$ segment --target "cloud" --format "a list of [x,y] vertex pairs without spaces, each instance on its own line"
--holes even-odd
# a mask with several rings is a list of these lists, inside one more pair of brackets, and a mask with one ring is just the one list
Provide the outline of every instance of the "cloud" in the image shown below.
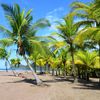
[[56,27],[57,25],[57,21],[61,22],[62,24],[64,22],[62,18],[63,18],[64,14],[64,8],[62,7],[58,7],[60,8],[54,9],[54,10],[47,13],[45,18],[49,20],[51,24],[51,28],[50,26],[49,31],[58,31]]
[[59,12],[64,11],[64,8],[62,7],[58,7],[60,8],[55,9],[47,14],[48,15],[55,14]]

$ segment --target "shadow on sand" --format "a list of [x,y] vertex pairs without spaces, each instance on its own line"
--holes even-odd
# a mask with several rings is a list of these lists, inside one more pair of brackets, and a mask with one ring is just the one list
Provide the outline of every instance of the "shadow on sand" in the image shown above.
[[[75,86],[71,88],[76,89],[87,89],[96,90],[100,90],[100,83],[96,81],[96,82],[92,80],[88,81],[80,79],[79,78],[77,83],[75,83],[75,85],[72,86]],[[47,86],[47,87],[51,85],[51,84],[48,83],[55,83],[62,82],[66,82],[66,84],[70,83],[69,84],[73,83],[74,84],[73,81],[73,78],[72,77],[68,77],[66,80],[64,77],[54,77],[54,79],[48,80],[42,80],[43,84],[39,86]],[[36,82],[36,80],[30,79],[23,79],[19,81],[9,82],[6,83],[22,83],[23,82],[28,83],[34,86],[37,85]]]
[[85,89],[96,90],[100,90],[100,83],[96,81],[96,82],[92,80],[88,81],[84,80],[78,80],[78,83],[81,83],[76,86],[72,88],[77,89]]
[[39,86],[44,87],[44,86],[49,87],[51,85],[45,84],[43,81],[43,84],[39,85],[37,85],[36,80],[34,79],[23,79],[23,80],[11,82],[6,82],[9,83],[24,83],[22,82],[30,84],[33,86]]

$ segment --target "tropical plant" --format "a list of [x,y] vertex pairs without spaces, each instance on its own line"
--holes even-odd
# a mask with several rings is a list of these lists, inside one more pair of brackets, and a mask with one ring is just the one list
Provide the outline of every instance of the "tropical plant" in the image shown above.
[[89,75],[91,71],[91,68],[95,68],[98,66],[96,65],[97,59],[96,61],[97,56],[97,52],[95,52],[89,51],[91,52],[87,51],[81,51],[77,52],[76,56],[77,54],[77,58],[76,62],[78,60],[77,64],[82,65],[84,67],[85,71],[85,75],[87,80],[89,80]]
[[5,61],[6,71],[8,71],[7,65],[8,63],[14,75],[15,77],[16,75],[16,74],[13,70],[11,65],[8,59],[10,55],[10,52],[7,52],[5,48],[0,48],[0,59],[4,59]]
[[1,54],[1,59],[4,59],[5,60],[6,72],[8,70],[7,65],[9,64],[10,67],[14,75],[15,77],[16,75],[16,73],[12,70],[11,66],[12,67],[9,61],[9,59],[11,52],[8,52],[7,49],[8,46],[12,45],[12,41],[13,43],[12,39],[8,38],[6,39],[1,39],[0,41],[1,51],[2,49]]
[[[85,24],[89,26],[87,27],[86,27],[79,31],[77,36],[75,40],[76,43],[77,41],[77,43],[82,45],[83,44],[86,42],[91,41],[91,45],[94,41],[95,44],[99,46],[99,51],[98,49],[99,53],[99,58],[100,56],[100,8],[99,4],[100,6],[99,2],[100,2],[99,0],[94,0],[94,2],[89,2],[91,3],[87,4],[80,2],[75,2],[71,4],[73,5],[71,5],[74,10],[74,12],[77,12],[76,15],[81,18],[85,18],[84,19],[81,23],[86,22],[88,21],[89,22]],[[92,25],[91,23],[92,21]],[[100,61],[99,62],[100,64]]]
[[29,53],[33,52],[32,50],[32,46],[33,44],[37,44],[40,43],[36,41],[34,35],[35,37],[35,34],[37,31],[38,30],[42,27],[42,28],[46,26],[49,26],[50,25],[48,21],[49,20],[44,19],[40,19],[40,20],[33,24],[32,23],[32,18],[31,14],[32,10],[29,10],[29,11],[25,13],[25,10],[20,11],[22,10],[20,9],[19,5],[15,4],[14,6],[10,6],[5,4],[2,4],[2,6],[5,12],[5,14],[11,28],[11,30],[9,30],[6,28],[2,26],[0,26],[0,31],[7,34],[14,42],[12,42],[17,44],[17,52],[24,57],[24,58],[32,72],[34,77],[35,77],[36,81],[37,84],[41,84],[42,83],[41,81],[36,74],[31,66],[27,57],[26,54],[31,54]]
[[17,67],[19,67],[20,63],[20,59],[18,58],[14,58],[16,59],[13,58],[11,59],[10,59],[12,66]]
[[74,20],[75,13],[71,13],[69,14],[63,19],[64,21],[64,23],[59,23],[58,21],[59,26],[58,24],[57,28],[59,31],[59,33],[55,33],[62,38],[65,42],[66,44],[67,42],[67,46],[68,44],[70,48],[69,52],[70,51],[72,59],[72,70],[74,78],[74,83],[76,80],[76,68],[74,62],[74,55],[75,47],[74,40],[77,34],[77,32],[80,26],[80,23],[75,23]]
[[5,59],[6,72],[8,72],[7,64],[6,57],[7,59],[7,54],[4,48],[0,48],[0,59]]

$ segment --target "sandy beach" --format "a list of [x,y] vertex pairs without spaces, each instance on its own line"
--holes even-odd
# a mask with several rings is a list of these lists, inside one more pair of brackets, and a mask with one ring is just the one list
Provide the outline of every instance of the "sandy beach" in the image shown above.
[[[39,76],[42,81],[44,81],[44,84],[41,86],[37,86],[31,82],[33,81],[29,80],[33,77],[32,76],[31,74],[24,73],[24,75],[28,78],[26,79],[25,79],[21,77],[14,77],[12,73],[13,72],[8,72],[0,71],[0,100],[100,100],[100,89],[95,83],[97,82],[91,83],[80,83],[74,84],[70,81],[60,80],[62,79],[55,77],[50,76],[52,75],[45,75]],[[95,87],[94,85],[95,84]]]

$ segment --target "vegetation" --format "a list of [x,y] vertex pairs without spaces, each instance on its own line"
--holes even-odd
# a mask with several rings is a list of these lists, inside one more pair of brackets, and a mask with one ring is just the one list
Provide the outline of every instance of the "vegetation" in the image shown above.
[[[0,40],[1,47],[0,48],[0,59],[6,59],[7,62],[8,60],[8,56],[5,48],[13,44],[17,46],[16,51],[16,53],[23,57],[32,72],[34,77],[36,80],[37,84],[41,84],[42,82],[38,77],[36,73],[38,68],[40,67],[40,73],[43,74],[42,72],[49,73],[53,75],[57,75],[67,77],[67,75],[73,76],[74,80],[75,83],[78,77],[86,80],[88,81],[90,77],[94,77],[94,73],[98,78],[97,72],[100,71],[100,5],[99,0],[93,0],[95,1],[88,3],[90,4],[85,4],[81,2],[74,2],[71,4],[72,12],[68,14],[62,18],[63,22],[56,22],[57,26],[56,27],[58,31],[57,32],[53,32],[50,36],[36,36],[36,32],[40,29],[45,27],[50,26],[50,24],[48,20],[43,18],[39,20],[34,23],[32,23],[32,16],[31,14],[32,10],[27,11],[26,14],[24,10],[21,11],[19,5],[15,4],[14,6],[10,6],[5,4],[1,4],[5,12],[5,14],[10,26],[10,30],[1,25],[0,26],[0,32],[6,34],[6,38]],[[15,66],[19,66],[21,60],[17,59],[12,59],[10,60],[11,62],[10,63]],[[55,35],[62,39],[58,40],[55,36]],[[82,19],[76,22],[76,18]]]

